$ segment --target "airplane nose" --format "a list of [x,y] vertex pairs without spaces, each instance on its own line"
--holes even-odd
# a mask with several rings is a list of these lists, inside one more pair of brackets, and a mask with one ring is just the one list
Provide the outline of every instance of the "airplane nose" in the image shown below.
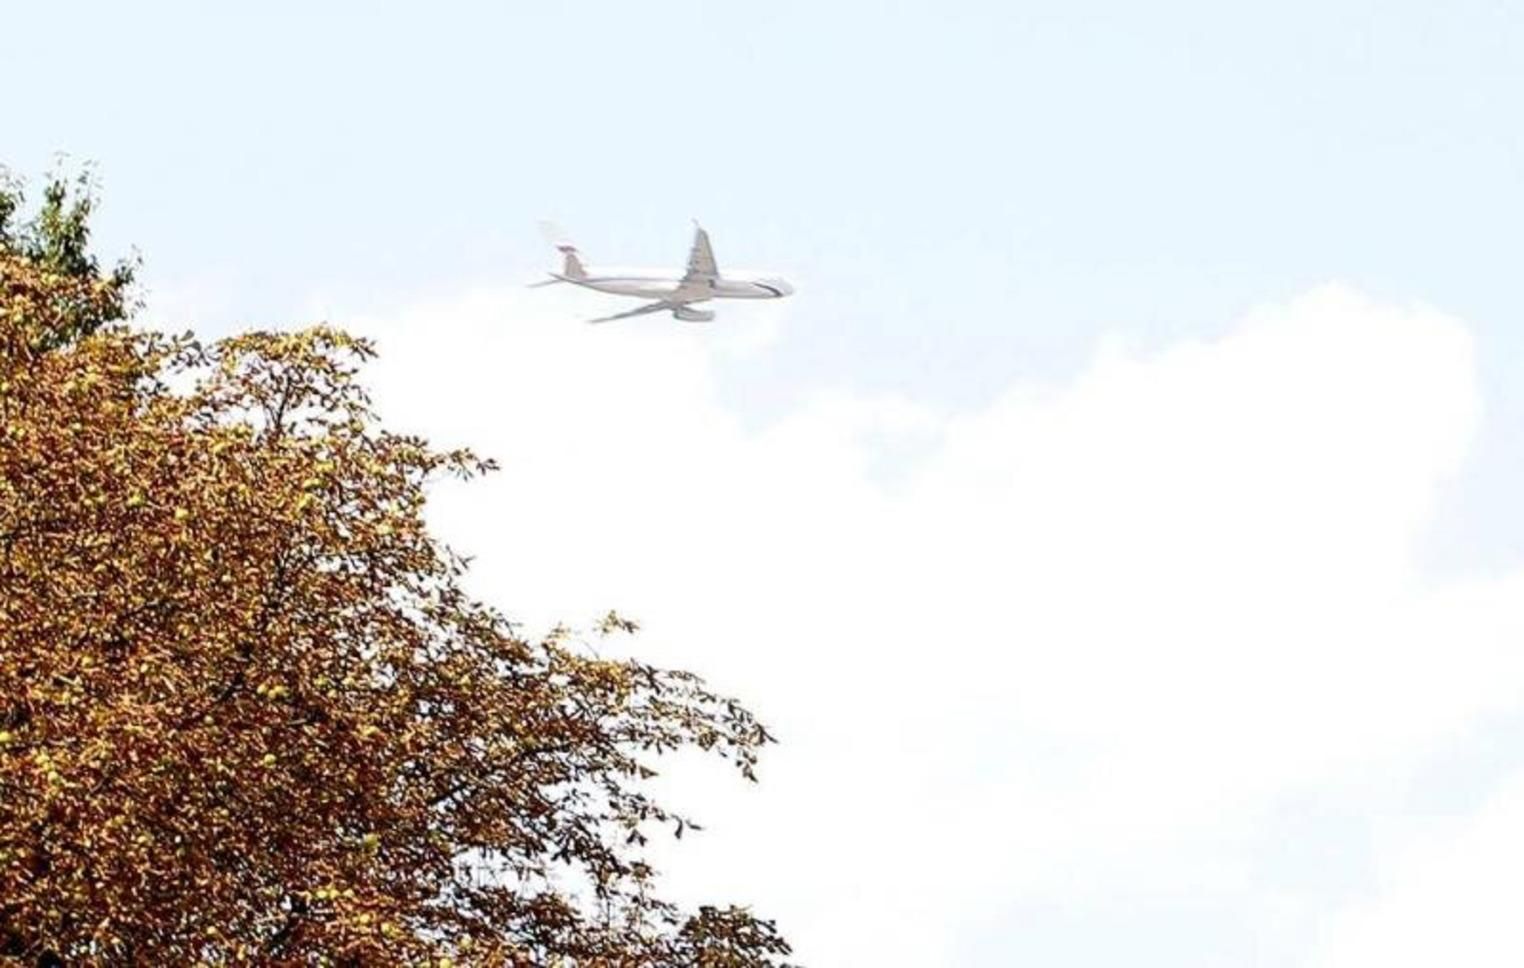
[[795,291],[793,286],[782,278],[773,280],[774,286],[778,291],[781,296],[788,296],[794,294]]

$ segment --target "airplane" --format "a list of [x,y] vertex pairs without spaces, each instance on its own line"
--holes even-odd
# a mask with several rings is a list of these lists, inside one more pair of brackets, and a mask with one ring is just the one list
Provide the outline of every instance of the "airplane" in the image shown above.
[[680,277],[658,271],[590,270],[584,263],[580,251],[552,226],[542,223],[542,228],[563,257],[562,271],[549,273],[551,278],[530,285],[534,287],[568,283],[610,294],[647,298],[653,301],[624,312],[589,320],[590,323],[601,323],[669,310],[675,319],[690,322],[708,322],[716,318],[713,310],[696,308],[695,304],[717,299],[774,299],[792,295],[794,288],[781,278],[751,274],[722,275],[718,269],[707,232],[695,222],[695,231],[685,271]]

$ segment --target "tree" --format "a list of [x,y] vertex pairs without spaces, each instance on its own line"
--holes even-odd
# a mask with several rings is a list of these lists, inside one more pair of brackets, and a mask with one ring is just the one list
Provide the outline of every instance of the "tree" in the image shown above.
[[0,251],[20,257],[42,271],[91,283],[102,283],[88,302],[61,308],[53,325],[43,337],[48,341],[38,349],[46,349],[86,336],[107,324],[126,320],[132,308],[131,295],[136,270],[133,262],[122,260],[104,275],[98,260],[90,250],[90,218],[95,206],[95,186],[88,170],[80,171],[71,181],[59,171],[50,176],[43,190],[43,204],[27,222],[16,221],[25,201],[24,185],[0,167]]
[[[565,629],[533,641],[461,589],[464,563],[424,527],[425,485],[442,475],[472,476],[493,467],[465,450],[445,453],[380,426],[358,377],[373,347],[330,328],[248,333],[209,345],[125,327],[122,276],[102,273],[67,238],[84,241],[83,223],[44,240],[66,206],[49,194],[41,229],[0,246],[0,965],[450,964],[763,968],[790,950],[771,925],[736,907],[685,914],[663,898],[642,849],[653,830],[693,825],[643,792],[657,755],[691,746],[728,758],[749,779],[769,734],[746,709],[685,673],[599,657]],[[635,625],[611,614],[590,636],[632,633]]]

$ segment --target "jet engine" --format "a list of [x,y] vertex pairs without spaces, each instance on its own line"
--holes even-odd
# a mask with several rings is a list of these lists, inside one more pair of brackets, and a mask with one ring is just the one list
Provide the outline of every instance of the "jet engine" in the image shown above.
[[709,322],[715,318],[715,312],[710,310],[702,310],[680,305],[673,310],[673,315],[676,319],[689,322]]

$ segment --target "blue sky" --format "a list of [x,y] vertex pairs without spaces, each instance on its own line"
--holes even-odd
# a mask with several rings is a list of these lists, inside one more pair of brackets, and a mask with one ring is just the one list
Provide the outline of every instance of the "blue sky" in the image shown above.
[[[694,434],[686,443],[832,462],[831,433],[894,437],[915,494],[962,495],[923,482],[974,473],[955,460],[922,468],[919,455],[981,431],[1016,393],[1051,392],[1070,402],[1013,423],[1058,426],[1091,405],[1125,423],[1117,398],[1168,412],[1199,376],[1173,349],[1197,344],[1232,373],[1237,346],[1262,346],[1288,381],[1240,412],[1266,435],[1265,453],[1333,466],[1368,443],[1357,435],[1322,450],[1282,443],[1367,402],[1384,435],[1428,454],[1426,420],[1455,413],[1427,463],[1370,444],[1371,462],[1346,468],[1373,505],[1388,500],[1384,472],[1416,481],[1412,566],[1426,575],[1507,579],[1523,563],[1524,344],[1518,262],[1524,243],[1524,8],[1500,2],[1332,2],[1255,5],[1172,2],[640,4],[263,4],[234,12],[191,3],[23,5],[6,13],[10,91],[0,132],[0,163],[34,176],[60,151],[97,164],[105,192],[98,230],[108,251],[142,250],[153,306],[205,331],[300,322],[317,311],[465,357],[489,345],[563,361],[570,381],[593,348],[558,341],[500,344],[497,330],[549,312],[575,319],[587,308],[505,295],[490,313],[461,293],[508,292],[551,264],[534,224],[548,216],[567,226],[595,262],[678,263],[694,216],[712,231],[720,264],[776,268],[800,288],[754,346],[719,352],[668,334],[666,320],[639,321],[609,339],[649,369],[649,383],[608,375],[631,396],[670,376],[695,395],[650,411],[668,419],[699,407],[752,444]],[[1315,856],[1291,864],[1285,931],[1265,929],[1264,885],[1278,855],[1265,846],[1215,856],[1200,842],[1174,857],[1184,871],[1250,856],[1244,889],[1181,902],[1178,887],[1133,886],[1085,903],[1035,885],[947,930],[960,964],[1112,964],[1121,950],[1136,964],[1243,964],[1244,923],[1259,925],[1262,964],[1303,964],[1350,883],[1375,891],[1370,799],[1243,822],[1224,837],[1247,844],[1313,828],[1343,860],[1321,881]],[[1445,810],[1468,810],[1516,769],[1517,708],[1501,702],[1468,706],[1472,739],[1381,777],[1383,790],[1442,774],[1477,795]],[[1305,319],[1346,319],[1365,342],[1306,340],[1301,361],[1243,331],[1245,313],[1278,305],[1290,333]],[[1101,347],[1160,364],[1139,381],[1176,379],[1176,389],[1132,393],[1127,369],[1102,393]],[[1450,359],[1452,329],[1426,323],[1425,306],[1447,315],[1470,346],[1465,380],[1427,357]],[[1190,492],[1193,450],[1219,431],[1204,426],[1159,494]],[[1374,523],[1349,535],[1352,562],[1382,562]],[[844,507],[892,500],[840,470]],[[1009,751],[1032,739],[999,716],[982,724]],[[1292,770],[1282,794],[1316,803],[1323,788]],[[1330,281],[1363,296],[1297,302]],[[479,429],[507,449],[529,446],[491,422]],[[1097,454],[1130,438],[1094,429]],[[460,405],[496,411],[504,401],[460,395]],[[1160,535],[1123,520],[1117,532],[1152,541]],[[472,423],[442,410],[431,415],[452,431]],[[1221,952],[1187,960],[1190,937]],[[1201,523],[1181,506],[1182,529]]]
[[145,252],[151,281],[216,287],[226,318],[292,319],[319,293],[382,303],[419,290],[523,275],[543,259],[533,222],[548,215],[564,222],[593,254],[651,263],[680,255],[690,216],[713,228],[721,259],[788,268],[809,288],[786,338],[770,356],[730,375],[735,400],[769,412],[820,385],[904,389],[957,406],[985,400],[1011,377],[1072,373],[1103,331],[1148,345],[1210,330],[1252,304],[1334,278],[1460,313],[1477,328],[1494,423],[1478,452],[1478,475],[1455,495],[1436,540],[1439,560],[1457,566],[1513,560],[1524,526],[1504,505],[1524,481],[1524,458],[1502,429],[1524,416],[1515,322],[1524,305],[1513,275],[1524,232],[1521,13],[1497,2],[1218,4],[1058,3],[776,3],[764,9],[701,3],[532,5],[267,4],[238,13],[188,3],[27,5],[10,12],[12,73],[36,93],[10,99],[4,144],[11,167],[34,173],[58,150],[98,162],[108,190],[103,239]]

